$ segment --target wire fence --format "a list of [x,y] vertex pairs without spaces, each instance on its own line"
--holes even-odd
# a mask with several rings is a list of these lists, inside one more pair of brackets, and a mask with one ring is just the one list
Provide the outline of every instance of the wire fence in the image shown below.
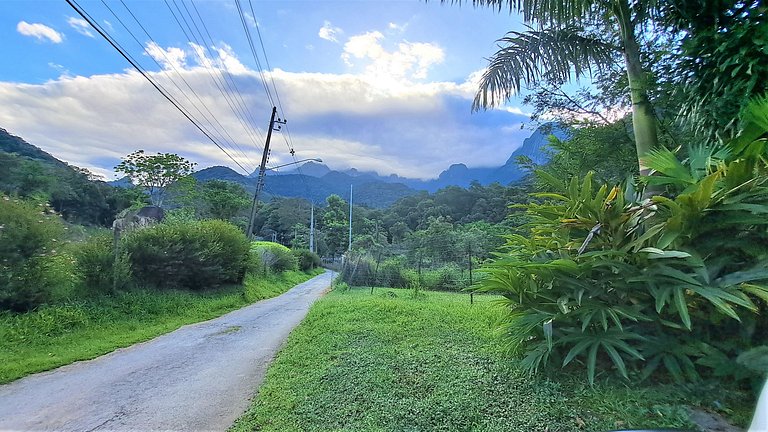
[[486,258],[485,252],[458,245],[453,247],[435,248],[415,247],[401,244],[375,247],[369,249],[348,251],[340,261],[335,262],[340,280],[352,287],[381,288],[407,288],[439,291],[466,292],[470,300],[473,300],[470,288],[483,278],[479,270]]

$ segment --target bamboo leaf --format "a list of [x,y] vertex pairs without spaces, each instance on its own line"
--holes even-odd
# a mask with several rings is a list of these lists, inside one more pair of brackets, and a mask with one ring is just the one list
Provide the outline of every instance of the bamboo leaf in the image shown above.
[[604,348],[613,362],[614,365],[616,366],[620,373],[624,378],[628,379],[625,363],[621,356],[613,346],[608,343],[604,342],[602,344]]
[[684,288],[677,288],[673,289],[673,294],[675,305],[678,311],[678,313],[684,325],[687,330],[691,330],[691,321],[687,305],[685,301],[684,292]]

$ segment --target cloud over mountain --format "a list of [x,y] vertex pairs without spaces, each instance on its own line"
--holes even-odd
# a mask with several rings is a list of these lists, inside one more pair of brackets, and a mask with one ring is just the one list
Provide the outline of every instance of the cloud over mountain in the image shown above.
[[[394,39],[374,30],[349,37],[342,49],[359,72],[342,74],[275,71],[264,74],[267,86],[278,88],[290,133],[274,133],[271,164],[290,162],[286,141],[292,141],[299,158],[320,157],[337,170],[352,167],[367,171],[421,178],[435,177],[450,164],[462,162],[470,166],[499,166],[529,132],[518,130],[525,116],[511,110],[495,110],[470,116],[470,103],[476,87],[476,73],[461,82],[429,81],[430,67],[443,61],[445,54],[438,45]],[[108,176],[120,157],[140,148],[148,152],[176,152],[198,163],[199,167],[228,164],[239,171],[252,171],[258,163],[271,104],[265,95],[261,74],[245,66],[231,48],[223,43],[210,48],[196,45],[163,47],[149,42],[144,62],[151,56],[162,68],[149,74],[218,140],[242,169],[201,134],[139,74],[129,69],[122,73],[85,76],[65,76],[40,84],[0,83],[0,125],[62,159]],[[238,89],[239,95],[234,97],[219,85],[226,81]]]

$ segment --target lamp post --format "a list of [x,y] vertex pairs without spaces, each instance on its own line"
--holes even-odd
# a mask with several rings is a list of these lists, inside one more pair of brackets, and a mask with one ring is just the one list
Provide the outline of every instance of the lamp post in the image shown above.
[[[257,187],[255,192],[253,201],[251,214],[248,226],[246,233],[246,235],[250,240],[254,234],[252,232],[256,214],[256,205],[258,201],[258,197],[264,180],[262,175],[257,182]],[[322,162],[322,159],[318,158],[309,158],[292,162],[271,167],[263,167],[264,170],[274,170],[283,167],[297,164],[302,162],[309,161]]]

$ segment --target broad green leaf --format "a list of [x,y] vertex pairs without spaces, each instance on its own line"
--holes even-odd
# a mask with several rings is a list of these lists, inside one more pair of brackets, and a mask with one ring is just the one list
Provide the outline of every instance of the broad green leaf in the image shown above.
[[645,247],[637,252],[645,252],[649,253],[648,259],[653,259],[676,258],[687,258],[691,256],[689,253],[681,251],[671,250],[664,250],[656,248],[650,247]]
[[594,384],[595,373],[596,369],[597,351],[600,344],[595,342],[591,347],[588,354],[587,359],[587,367],[588,379],[590,384]]
[[745,292],[750,293],[760,298],[768,304],[768,287],[752,284],[742,284],[740,287],[741,290]]
[[768,268],[766,263],[762,263],[753,269],[746,270],[730,273],[715,280],[718,285],[725,287],[736,285],[742,283],[763,280],[768,280]]
[[591,339],[586,339],[579,342],[573,346],[566,356],[563,362],[563,367],[567,366],[573,359],[581,353],[588,347],[595,342]]
[[691,321],[687,305],[685,300],[684,289],[682,288],[673,288],[673,294],[675,305],[678,311],[678,313],[686,329],[691,330]]
[[603,342],[603,346],[606,351],[621,374],[624,378],[628,379],[628,377],[625,364],[621,356],[614,347],[609,344],[610,343]]

